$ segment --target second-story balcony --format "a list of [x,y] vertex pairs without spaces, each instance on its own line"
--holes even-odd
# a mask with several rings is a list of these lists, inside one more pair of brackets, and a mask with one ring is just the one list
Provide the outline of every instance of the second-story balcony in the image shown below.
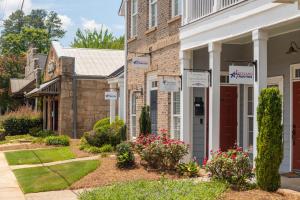
[[248,0],[185,0],[184,3],[184,14],[183,12],[184,18],[184,24],[187,24],[205,17],[219,11],[235,5],[239,3]]

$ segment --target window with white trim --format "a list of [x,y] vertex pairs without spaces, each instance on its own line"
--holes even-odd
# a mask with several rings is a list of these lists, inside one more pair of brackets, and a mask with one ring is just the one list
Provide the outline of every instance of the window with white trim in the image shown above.
[[247,128],[248,144],[247,148],[252,152],[253,148],[253,123],[254,117],[253,119],[254,111],[253,94],[254,94],[253,87],[251,86],[249,86],[245,89],[247,89],[247,113],[246,111],[247,117]]
[[180,15],[181,13],[181,0],[172,0],[172,17],[175,17]]
[[157,25],[157,0],[149,0],[149,28],[156,27]]
[[173,92],[171,95],[172,106],[171,113],[172,111],[171,117],[172,131],[171,129],[172,137],[175,139],[180,139],[180,92]]
[[131,36],[132,38],[136,36],[137,34],[137,26],[138,10],[138,0],[131,0]]
[[136,138],[137,137],[136,130],[136,106],[137,96],[136,92],[133,92],[131,95],[131,99],[130,103],[131,101],[130,108],[130,128],[131,136],[132,138]]

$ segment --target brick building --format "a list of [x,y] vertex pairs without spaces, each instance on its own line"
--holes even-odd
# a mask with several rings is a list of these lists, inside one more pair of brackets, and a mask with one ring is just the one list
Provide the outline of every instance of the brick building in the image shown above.
[[[126,76],[127,106],[126,110],[127,116],[127,124],[129,128],[130,138],[135,138],[139,133],[139,119],[142,107],[146,104],[150,106],[151,117],[152,121],[152,133],[159,133],[160,129],[165,129],[170,132],[172,137],[179,138],[180,128],[180,118],[179,114],[180,106],[180,97],[179,86],[177,91],[171,92],[161,91],[160,88],[161,81],[164,79],[179,79],[180,75],[179,58],[179,27],[181,26],[180,5],[180,0],[123,0],[119,14],[125,17],[127,33],[127,57]],[[150,58],[150,65],[146,68],[138,68],[133,66],[132,59],[136,57],[142,57],[145,56]]]
[[64,48],[57,42],[52,42],[51,48],[47,58],[44,76],[44,83],[40,85],[26,95],[29,98],[39,97],[43,99],[43,123],[44,129],[52,130],[56,131],[60,134],[65,134],[77,139],[82,136],[84,132],[91,130],[96,121],[109,116],[110,110],[109,101],[105,100],[105,91],[110,90],[107,79],[111,74],[124,65],[124,52],[120,50],[104,50],[90,49],[68,48]]

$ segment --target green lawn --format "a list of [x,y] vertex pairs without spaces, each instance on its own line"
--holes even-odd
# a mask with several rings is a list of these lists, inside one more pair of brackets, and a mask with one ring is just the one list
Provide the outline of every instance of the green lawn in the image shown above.
[[32,150],[28,150],[12,152],[6,152],[5,155],[9,165],[17,165],[32,164],[36,164],[52,162],[57,161],[66,160],[75,158],[75,154],[71,151],[69,147],[61,147],[59,148],[44,149]]
[[80,161],[57,165],[46,167],[36,167],[32,168],[18,169],[13,171],[24,193],[32,193],[50,191],[67,189],[70,185],[96,169],[99,165],[99,160],[92,160],[88,161]]
[[209,182],[195,183],[192,181],[188,181],[165,180],[161,181],[139,181],[128,183],[118,184],[111,186],[99,188],[92,191],[85,192],[80,195],[79,200],[122,200],[124,199],[129,200],[136,200],[140,199],[147,200],[214,200],[218,198],[221,194],[227,190],[227,185],[223,183],[217,182]]
[[6,136],[5,139],[6,140],[0,141],[0,145],[3,144],[11,143],[15,143],[21,140],[31,141],[35,141],[36,139],[36,138],[28,134],[26,135],[22,135],[10,136]]

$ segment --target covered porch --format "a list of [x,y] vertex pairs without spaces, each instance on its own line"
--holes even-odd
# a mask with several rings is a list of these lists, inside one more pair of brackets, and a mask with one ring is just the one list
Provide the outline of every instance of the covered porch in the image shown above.
[[[291,5],[291,9],[297,17],[271,23],[259,24],[247,24],[248,17],[238,22],[219,27],[197,34],[187,36],[188,27],[184,27],[181,36],[182,40],[181,49],[181,69],[183,86],[181,104],[181,138],[191,145],[192,156],[196,156],[200,162],[209,155],[210,150],[216,151],[220,149],[225,150],[232,148],[236,144],[252,154],[253,159],[257,155],[256,140],[258,132],[256,110],[261,89],[268,87],[278,87],[283,97],[284,157],[281,167],[281,172],[287,172],[300,169],[300,129],[300,118],[297,113],[300,90],[300,85],[298,81],[300,77],[300,23],[299,12],[296,5]],[[229,82],[229,69],[230,65],[245,66],[252,66],[255,73],[253,84],[235,84]],[[209,88],[192,88],[187,85],[188,71],[206,71],[211,72]],[[200,98],[204,106],[204,112],[201,116],[195,114],[195,101]],[[258,19],[258,23],[264,20]]]

